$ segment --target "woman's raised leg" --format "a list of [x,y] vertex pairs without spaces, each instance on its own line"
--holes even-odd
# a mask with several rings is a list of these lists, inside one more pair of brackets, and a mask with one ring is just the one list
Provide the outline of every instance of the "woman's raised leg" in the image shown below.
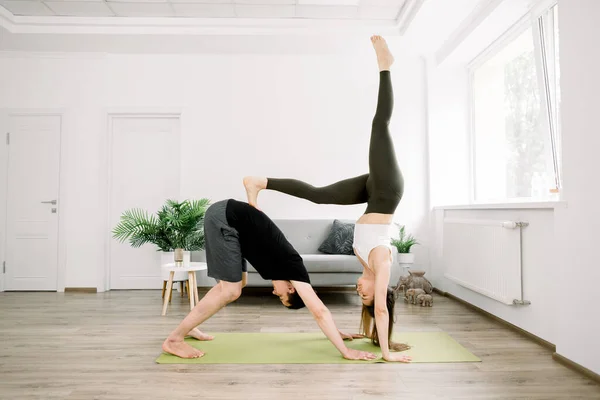
[[296,179],[267,178],[263,177],[244,177],[244,184],[247,194],[249,204],[256,207],[258,194],[263,189],[273,190],[310,201],[317,204],[325,204],[348,205],[367,203],[368,199],[368,195],[366,189],[366,183],[368,179],[368,174],[364,174],[359,176],[339,181],[330,185],[321,187],[317,187]]
[[[404,183],[402,174],[399,167],[392,138],[390,133],[389,126],[393,110],[394,100],[390,69],[394,59],[390,52],[384,39],[379,36],[373,36],[371,39],[376,52],[380,73],[379,89],[376,112],[372,124],[369,153],[369,175],[368,188],[370,193],[378,193],[387,192],[400,197],[402,196]],[[374,205],[377,209],[369,211],[393,214],[395,210],[379,210],[380,206]],[[387,204],[383,208],[391,208]]]

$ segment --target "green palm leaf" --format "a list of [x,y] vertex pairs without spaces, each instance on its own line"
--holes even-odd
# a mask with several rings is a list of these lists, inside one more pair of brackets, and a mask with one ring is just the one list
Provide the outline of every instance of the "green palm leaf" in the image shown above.
[[197,200],[187,200],[180,202],[171,199],[167,199],[156,215],[150,215],[145,210],[137,209],[126,210],[122,215],[119,223],[112,231],[114,238],[121,242],[128,240],[131,247],[139,247],[150,242],[155,245],[162,251],[172,251],[177,248],[192,251],[202,250],[205,246],[204,227],[204,216],[211,200],[205,198]]
[[113,234],[116,239],[122,242],[133,236],[149,232],[156,227],[157,222],[155,217],[153,215],[149,215],[146,211],[139,209],[126,210],[121,217],[120,222],[113,230]]
[[407,235],[405,231],[405,226],[400,226],[399,231],[399,238],[392,238],[390,244],[397,248],[398,253],[409,253],[412,247],[413,246],[419,244],[417,240],[411,235]]

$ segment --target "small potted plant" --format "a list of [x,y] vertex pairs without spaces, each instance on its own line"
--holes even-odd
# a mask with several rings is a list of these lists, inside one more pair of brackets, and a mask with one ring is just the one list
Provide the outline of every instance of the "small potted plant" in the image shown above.
[[413,245],[419,244],[415,238],[411,234],[406,234],[405,230],[405,226],[400,226],[399,231],[399,238],[392,238],[391,243],[397,249],[398,255],[398,264],[410,264],[414,263],[414,254],[411,254],[410,251]]
[[169,199],[155,215],[149,215],[147,211],[139,209],[126,210],[121,216],[120,222],[113,230],[113,237],[120,242],[128,241],[132,247],[137,248],[149,243],[153,244],[162,252],[161,263],[172,262],[185,264],[190,262],[190,252],[203,250],[205,245],[204,226],[204,215],[210,203],[208,199],[195,200],[179,202]]

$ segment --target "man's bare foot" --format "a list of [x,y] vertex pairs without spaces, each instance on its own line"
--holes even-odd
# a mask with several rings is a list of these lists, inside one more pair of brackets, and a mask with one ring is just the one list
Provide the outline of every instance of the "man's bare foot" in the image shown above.
[[391,66],[394,62],[394,58],[390,51],[384,38],[377,35],[371,36],[371,41],[376,52],[379,69],[381,71],[389,70]]
[[191,346],[183,341],[170,340],[168,337],[164,342],[162,346],[163,351],[170,354],[183,358],[189,359],[202,357],[204,354],[203,352]]
[[245,187],[249,204],[254,207],[258,209],[257,202],[258,193],[263,189],[267,188],[267,178],[259,177],[248,177],[243,178],[243,183]]
[[214,336],[208,335],[202,332],[197,328],[195,328],[189,332],[187,336],[189,336],[200,341],[209,341],[214,339]]

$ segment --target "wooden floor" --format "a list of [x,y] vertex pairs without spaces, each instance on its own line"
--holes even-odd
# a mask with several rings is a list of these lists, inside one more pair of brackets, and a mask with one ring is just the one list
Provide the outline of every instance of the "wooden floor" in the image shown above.
[[[550,351],[449,299],[436,296],[433,308],[422,308],[398,302],[396,328],[402,330],[445,331],[482,359],[482,363],[446,364],[303,365],[156,365],[153,360],[160,354],[162,341],[187,313],[189,303],[177,293],[166,317],[161,317],[161,291],[115,291],[101,294],[57,293],[0,293],[0,399],[195,399],[324,399],[329,400],[416,399],[600,399],[600,386],[553,361]],[[242,299],[223,310],[204,325],[206,331],[254,332],[295,331],[319,331],[307,310],[291,311],[282,307],[274,296],[243,295]],[[338,293],[321,295],[342,330],[356,331],[359,315],[358,296]]]

